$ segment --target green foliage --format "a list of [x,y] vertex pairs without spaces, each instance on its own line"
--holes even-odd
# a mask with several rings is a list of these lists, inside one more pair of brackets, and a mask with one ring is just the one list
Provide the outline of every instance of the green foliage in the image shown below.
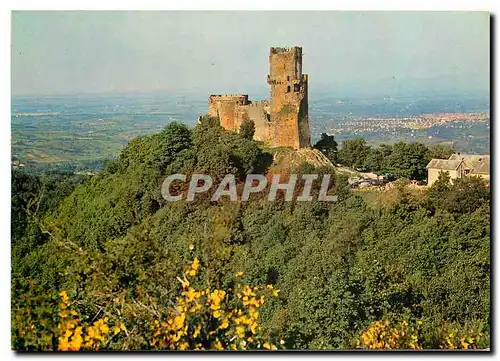
[[399,142],[393,145],[391,154],[386,157],[384,164],[386,170],[396,176],[411,179],[422,180],[427,177],[426,167],[431,158],[428,149],[424,144],[416,142],[411,143]]
[[253,140],[244,138],[235,133],[224,130],[219,124],[217,118],[208,118],[203,119],[201,123],[193,131],[192,135],[194,146],[193,152],[196,156],[196,160],[192,169],[185,169],[186,173],[194,172],[201,173],[210,174],[215,181],[221,179],[227,174],[234,174],[241,179],[247,174],[254,172],[262,172],[268,164],[266,156]]
[[391,146],[383,144],[376,148],[373,148],[367,145],[365,140],[361,138],[349,139],[343,142],[343,146],[339,153],[339,162],[347,166],[355,168],[364,168],[365,170],[374,172],[378,175],[391,175],[397,178],[405,178],[415,180],[424,180],[427,176],[426,166],[432,158],[448,158],[454,151],[449,147],[440,145],[427,148],[424,144],[417,142],[399,142]]
[[325,133],[322,133],[320,139],[314,146],[314,148],[319,150],[335,165],[338,161],[338,147],[337,149],[338,144],[335,140],[333,135],[329,135]]
[[490,192],[485,180],[479,177],[466,177],[464,178],[453,179],[453,183],[448,192],[443,192],[442,196],[438,202],[438,207],[440,206],[447,210],[448,212],[458,214],[472,213],[473,212],[484,204],[489,204]]
[[361,168],[365,163],[366,159],[370,152],[371,147],[367,145],[366,141],[362,138],[357,138],[353,139],[349,139],[344,141],[341,149],[338,154],[340,163],[347,166],[355,168]]
[[364,166],[369,170],[374,172],[379,175],[385,175],[391,172],[388,168],[387,161],[388,157],[392,154],[393,148],[389,145],[382,144],[377,148],[371,148],[370,152],[366,158]]
[[429,147],[430,157],[432,159],[448,159],[454,152],[453,148],[448,145],[440,144],[438,144],[433,146]]
[[244,120],[240,127],[239,133],[242,138],[249,140],[253,139],[253,137],[255,133],[255,125],[253,121],[249,119],[245,119],[247,120]]
[[65,258],[58,259],[59,252],[49,242],[49,233],[44,226],[44,220],[50,217],[57,209],[59,203],[73,191],[77,186],[85,181],[85,177],[78,175],[56,171],[49,171],[40,175],[26,173],[15,169],[12,173],[11,204],[11,229],[12,235],[11,248],[12,264],[11,273],[13,278],[24,277],[35,275],[41,285],[57,285],[59,267],[65,264]]
[[[255,172],[266,173],[270,158],[254,141],[224,130],[216,118],[205,117],[193,130],[173,122],[158,134],[137,138],[129,143],[117,159],[106,163],[102,172],[86,180],[60,175],[53,178],[35,177],[21,173],[13,174],[12,199],[13,333],[17,335],[29,325],[36,324],[37,333],[13,339],[14,349],[49,349],[50,337],[35,338],[56,321],[52,316],[55,295],[63,288],[69,291],[80,314],[87,320],[109,314],[136,321],[127,332],[108,345],[113,350],[139,350],[148,348],[154,320],[166,316],[159,312],[176,304],[180,286],[175,276],[183,273],[186,261],[196,257],[204,266],[193,283],[198,289],[206,282],[219,289],[235,289],[234,275],[243,270],[245,282],[251,285],[271,284],[280,290],[279,297],[271,299],[261,308],[259,319],[265,337],[283,340],[286,348],[321,349],[352,348],[364,331],[380,320],[423,320],[419,335],[424,348],[444,344],[452,331],[458,338],[449,341],[455,345],[473,329],[484,333],[478,347],[489,347],[490,301],[490,213],[489,188],[482,180],[474,178],[459,179],[451,183],[443,174],[428,191],[416,196],[409,191],[408,181],[399,181],[394,190],[398,195],[389,205],[372,209],[349,188],[346,177],[327,167],[316,168],[306,163],[291,171],[301,174],[332,174],[330,191],[339,196],[338,202],[286,202],[282,200],[269,203],[263,195],[248,202],[205,201],[166,203],[160,195],[160,186],[165,176],[174,173],[206,172],[219,179],[228,173],[236,174],[239,188],[244,175]],[[429,156],[428,149],[417,143],[403,143],[371,149],[363,140],[353,140],[338,156],[354,166],[372,166],[382,171],[391,171],[401,177],[419,178]],[[28,280],[34,280],[41,288],[22,288]],[[28,301],[35,299],[42,309]]]
[[181,153],[191,147],[191,140],[190,131],[185,125],[174,122],[166,126],[162,132],[153,135],[137,137],[130,142],[120,155],[121,170],[126,170],[129,166],[133,167],[139,165],[156,170],[161,171],[169,164]]
[[12,349],[17,350],[31,350],[47,351],[54,350],[57,340],[54,334],[53,330],[57,329],[57,316],[59,300],[56,291],[49,292],[31,282],[23,282],[15,279],[12,288],[11,308],[12,312],[12,326],[11,330],[12,336]]

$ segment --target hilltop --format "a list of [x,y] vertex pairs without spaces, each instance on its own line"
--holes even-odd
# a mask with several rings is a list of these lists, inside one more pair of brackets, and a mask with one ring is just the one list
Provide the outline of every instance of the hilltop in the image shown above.
[[288,170],[296,168],[305,162],[315,167],[334,167],[331,161],[322,153],[319,150],[311,148],[303,148],[296,150],[289,148],[284,148],[272,148],[271,149],[263,148],[265,151],[269,151],[273,156],[273,162],[269,168],[270,172],[276,173],[282,170]]

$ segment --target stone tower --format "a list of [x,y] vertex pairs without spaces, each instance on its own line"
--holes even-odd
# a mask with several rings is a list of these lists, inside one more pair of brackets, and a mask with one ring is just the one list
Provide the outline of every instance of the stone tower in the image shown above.
[[209,100],[208,115],[219,118],[221,127],[237,133],[244,121],[249,120],[253,121],[255,126],[254,140],[261,141],[272,147],[291,147],[297,149],[311,146],[308,119],[308,78],[306,74],[302,74],[302,47],[282,48],[274,48],[270,49],[269,61],[270,65],[270,72],[267,78],[270,89],[270,100],[258,101],[250,101],[247,94],[228,94],[210,95]]
[[285,146],[290,146],[297,149],[311,146],[310,139],[308,117],[308,78],[306,74],[302,74],[302,47],[287,48],[271,47],[269,56],[270,70],[267,81],[271,88],[270,93],[270,116],[272,145],[276,147]]

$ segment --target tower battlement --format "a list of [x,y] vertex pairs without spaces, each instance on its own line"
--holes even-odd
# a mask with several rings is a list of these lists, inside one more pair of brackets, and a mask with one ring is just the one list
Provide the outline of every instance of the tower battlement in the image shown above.
[[302,52],[302,48],[297,46],[292,46],[294,47],[272,47],[270,48],[270,52],[275,54],[278,53],[294,52],[298,51]]
[[244,101],[248,102],[248,95],[244,94],[224,94],[222,95],[218,94],[214,95],[214,94],[209,96],[209,100],[212,101],[234,101],[232,100],[240,101]]

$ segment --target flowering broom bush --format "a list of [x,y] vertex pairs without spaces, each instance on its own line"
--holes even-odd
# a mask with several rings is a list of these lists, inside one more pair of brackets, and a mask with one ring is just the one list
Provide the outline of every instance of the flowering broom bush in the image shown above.
[[184,277],[178,279],[182,286],[182,293],[177,299],[176,308],[164,318],[155,320],[151,328],[155,332],[150,345],[155,348],[176,350],[205,350],[209,349],[222,350],[237,350],[260,349],[277,350],[276,346],[265,340],[259,325],[259,309],[264,303],[267,297],[271,296],[278,297],[278,291],[272,285],[251,287],[241,281],[242,271],[236,274],[237,281],[234,289],[223,290],[216,288],[212,290],[209,288],[201,289],[192,286],[191,281],[197,274],[200,263],[196,257],[184,273]]
[[[195,287],[192,283],[198,275],[200,263],[195,257],[181,277],[177,277],[180,283],[180,293],[173,308],[165,310],[162,315],[151,321],[149,320],[151,335],[148,331],[142,336],[149,340],[148,348],[160,350],[245,350],[252,349],[277,350],[276,346],[266,339],[259,324],[259,310],[268,297],[278,297],[279,292],[272,285],[262,286],[250,286],[242,281],[243,272],[238,272],[235,276],[235,287],[227,290],[209,287],[203,288]],[[128,335],[126,326],[127,322],[123,323],[115,315],[109,315],[86,322],[79,314],[75,303],[71,301],[66,291],[61,291],[57,297],[34,295],[32,290],[14,306],[13,335],[13,348],[18,350],[69,351],[92,351],[120,349],[120,345]],[[130,324],[137,324],[139,320],[128,320]]]
[[97,350],[109,348],[110,342],[116,340],[119,333],[123,333],[125,327],[120,321],[114,322],[107,316],[91,321],[86,321],[79,315],[76,305],[70,301],[66,291],[61,291],[57,296],[42,294],[40,290],[35,288],[33,284],[29,285],[28,291],[14,307],[13,311],[12,344],[13,349],[31,351],[64,351]]
[[422,329],[423,322],[420,319],[415,322],[407,322],[406,320],[396,323],[391,323],[389,320],[373,322],[361,335],[358,341],[358,347],[364,349],[385,350],[404,349],[408,350],[437,349],[455,350],[456,349],[466,350],[471,349],[483,349],[487,347],[488,337],[483,331],[481,324],[477,324],[461,326],[457,324],[446,324],[438,329],[434,339],[429,341],[423,340]]
[[404,320],[400,323],[392,324],[387,320],[373,322],[362,334],[358,342],[359,347],[367,349],[384,349],[388,350],[393,349],[404,349],[421,350],[422,348],[419,342],[419,333],[421,326],[421,322],[417,322],[416,326],[407,324],[409,323]]

